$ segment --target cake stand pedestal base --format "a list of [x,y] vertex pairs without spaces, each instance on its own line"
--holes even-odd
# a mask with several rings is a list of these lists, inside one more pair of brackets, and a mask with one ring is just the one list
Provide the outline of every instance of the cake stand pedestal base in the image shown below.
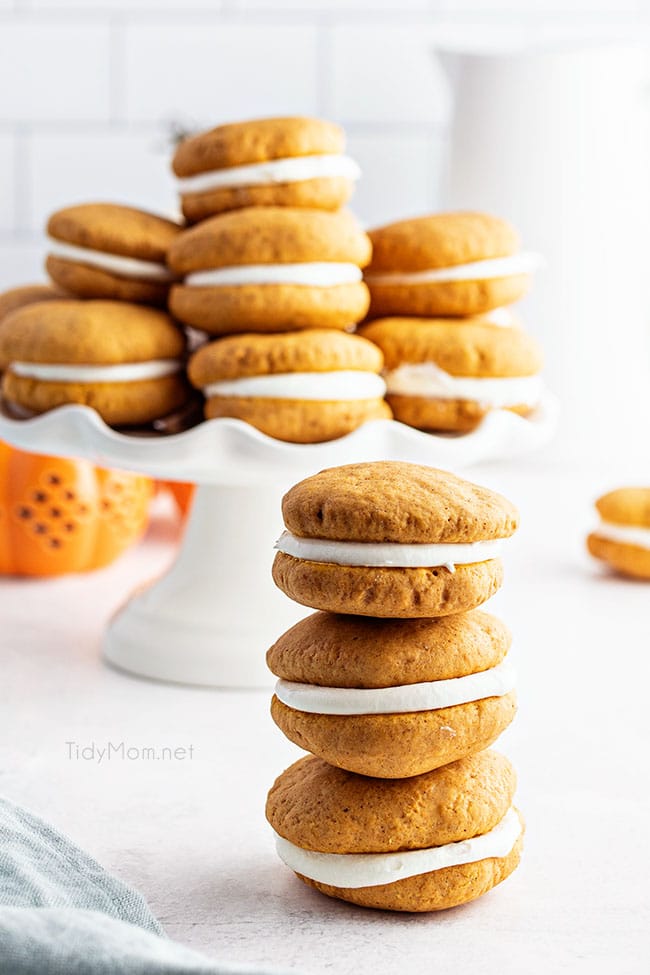
[[265,665],[265,651],[287,628],[311,611],[294,603],[272,585],[270,577],[274,543],[282,532],[280,501],[286,487],[264,484],[244,486],[206,485],[198,486],[179,554],[170,570],[160,579],[134,593],[109,624],[103,643],[104,658],[118,668],[141,676],[160,680],[231,688],[269,687],[273,679]]

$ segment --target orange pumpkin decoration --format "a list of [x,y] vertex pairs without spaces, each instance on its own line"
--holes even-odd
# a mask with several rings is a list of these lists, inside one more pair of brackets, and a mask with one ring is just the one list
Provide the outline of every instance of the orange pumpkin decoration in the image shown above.
[[190,483],[178,482],[164,482],[166,488],[170,491],[183,518],[187,515],[191,505],[195,490],[195,485]]
[[141,536],[147,526],[149,505],[154,485],[148,478],[112,470],[97,468],[89,462],[28,454],[0,442],[0,574],[46,576],[97,569],[109,564]]

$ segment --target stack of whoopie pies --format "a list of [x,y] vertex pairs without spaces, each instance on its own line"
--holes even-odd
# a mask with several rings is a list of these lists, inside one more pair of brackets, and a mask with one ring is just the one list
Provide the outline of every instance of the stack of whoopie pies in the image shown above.
[[182,227],[171,220],[134,208],[111,203],[93,203],[68,207],[53,214],[48,223],[49,248],[45,266],[55,286],[37,286],[14,289],[1,297],[0,308],[6,312],[0,319],[0,367],[5,369],[1,389],[8,405],[21,415],[40,413],[71,402],[91,406],[111,425],[129,427],[150,424],[184,407],[192,393],[185,374],[186,333],[165,310],[172,276],[167,266],[167,251]]
[[491,409],[502,408],[527,416],[541,399],[541,354],[536,342],[521,329],[508,307],[524,295],[540,257],[519,250],[519,237],[507,222],[483,213],[461,212],[426,216],[394,223],[369,232],[374,252],[364,277],[371,294],[370,320],[359,333],[376,343],[384,352],[388,402],[397,420],[427,431],[465,432],[474,428]]
[[312,754],[296,762],[277,779],[268,796],[266,815],[276,834],[278,854],[304,882],[328,895],[365,906],[402,911],[429,911],[455,906],[480,896],[508,876],[519,863],[524,824],[514,805],[515,772],[506,758],[488,748],[515,717],[514,675],[507,658],[511,637],[503,623],[478,608],[502,583],[501,547],[517,528],[518,512],[504,497],[445,472],[405,463],[377,462],[328,469],[295,485],[282,500],[286,530],[278,542],[272,578],[293,600],[317,610],[285,633],[268,651],[267,664],[278,680],[271,707],[272,718],[289,739]]
[[[518,236],[507,222],[482,213],[439,214],[406,220],[365,233],[345,206],[361,170],[345,152],[345,132],[332,122],[306,117],[285,117],[226,124],[183,139],[172,159],[183,217],[177,222],[126,205],[90,203],[61,208],[48,221],[47,269],[53,286],[28,286],[0,295],[0,369],[7,369],[2,391],[6,402],[18,415],[31,415],[69,402],[93,405],[109,424],[131,426],[157,422],[157,429],[175,430],[204,416],[240,418],[275,439],[313,444],[343,436],[369,420],[394,418],[425,431],[471,431],[491,409],[502,408],[527,416],[541,400],[541,354],[535,342],[519,326],[509,307],[526,293],[538,257],[520,250]],[[138,322],[132,341],[111,329],[126,303],[125,320]],[[79,334],[91,318],[98,341],[78,343]],[[171,328],[178,333],[173,352],[166,338]],[[187,337],[195,351],[186,367]]]
[[379,349],[364,338],[347,334],[367,313],[370,297],[361,271],[371,258],[371,243],[350,213],[343,209],[360,169],[344,153],[344,134],[338,126],[318,119],[293,117],[224,125],[192,137],[180,144],[173,161],[184,214],[195,226],[181,234],[169,250],[169,265],[178,280],[170,294],[170,312],[181,321],[216,338],[196,351],[189,364],[189,381],[206,395],[205,416],[240,418],[277,439],[311,444],[345,435],[370,418],[391,418],[382,377],[383,358]]
[[69,402],[94,406],[109,424],[129,426],[147,424],[185,408],[192,393],[185,370],[186,325],[217,339],[203,345],[189,363],[189,379],[205,396],[205,416],[241,418],[276,438],[305,444],[343,436],[369,419],[392,417],[384,397],[383,356],[378,347],[365,338],[348,334],[367,313],[370,296],[361,271],[371,258],[370,240],[344,206],[360,173],[357,164],[344,154],[344,134],[338,126],[318,119],[294,117],[227,124],[182,141],[172,163],[179,182],[181,206],[187,226],[131,207],[105,203],[74,205],[54,213],[48,223],[49,244],[46,268],[55,286],[18,289],[0,297],[0,368],[6,368],[2,393],[13,411],[28,416]]

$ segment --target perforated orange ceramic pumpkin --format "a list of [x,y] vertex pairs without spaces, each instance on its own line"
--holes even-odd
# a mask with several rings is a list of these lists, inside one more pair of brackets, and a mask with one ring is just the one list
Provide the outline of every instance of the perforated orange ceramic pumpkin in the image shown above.
[[106,566],[141,536],[147,525],[149,504],[153,491],[152,482],[147,478],[116,471],[97,468],[88,462],[28,454],[0,442],[0,574],[43,576],[92,570]]

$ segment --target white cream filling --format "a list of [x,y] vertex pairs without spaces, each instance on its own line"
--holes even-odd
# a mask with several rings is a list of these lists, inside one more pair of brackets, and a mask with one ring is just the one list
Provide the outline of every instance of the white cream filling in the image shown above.
[[306,262],[300,263],[245,265],[237,265],[193,272],[185,277],[184,284],[191,286],[225,286],[279,284],[302,285],[318,287],[327,287],[360,282],[362,278],[362,273],[359,267],[351,263],[335,262]]
[[348,370],[321,373],[313,372],[300,372],[255,376],[215,382],[205,387],[203,391],[206,397],[217,396],[266,398],[296,400],[333,401],[360,400],[383,398],[386,388],[384,380],[379,376],[369,372]]
[[616,524],[602,520],[594,531],[596,535],[610,541],[639,547],[650,550],[650,527]]
[[520,405],[534,407],[539,401],[542,394],[542,380],[539,375],[526,377],[496,378],[458,377],[449,374],[431,362],[415,364],[405,364],[387,372],[385,376],[388,394],[421,397],[432,399],[454,400],[458,399],[473,401],[483,405],[496,408]]
[[353,181],[359,180],[362,171],[355,161],[346,155],[338,154],[322,154],[320,155],[290,157],[210,171],[176,179],[180,194],[200,193],[227,187],[266,185],[296,182],[321,178],[341,177]]
[[182,361],[174,359],[163,359],[144,362],[107,365],[73,364],[53,364],[17,361],[10,364],[10,369],[16,376],[47,382],[129,382],[161,378],[176,373],[183,368]]
[[421,543],[412,544],[351,542],[322,539],[302,538],[285,531],[275,544],[275,550],[303,560],[351,566],[415,568],[445,567],[453,572],[456,565],[479,563],[499,557],[504,539],[496,539],[466,543],[431,544]]
[[522,252],[505,257],[488,259],[469,263],[410,272],[404,271],[370,273],[365,276],[369,284],[415,285],[420,284],[496,279],[515,275],[532,273],[542,265],[543,261],[541,255],[531,252]]
[[516,318],[510,309],[506,307],[500,307],[493,310],[480,316],[486,321],[495,326],[507,328],[515,327],[517,323]]
[[280,680],[276,684],[275,693],[279,700],[287,706],[302,712],[341,716],[407,713],[436,710],[508,694],[515,688],[515,673],[511,665],[505,661],[498,665],[482,672],[451,679],[372,689],[328,687]]
[[388,853],[334,854],[304,850],[275,833],[277,853],[286,865],[297,873],[318,882],[342,888],[357,888],[383,885],[453,866],[466,864],[493,857],[505,857],[512,851],[522,831],[521,823],[515,809],[511,807],[500,822],[489,832],[469,839],[430,848]]
[[96,267],[122,277],[158,281],[171,281],[174,277],[170,270],[162,263],[151,262],[124,256],[106,253],[92,249],[70,244],[50,237],[49,244],[49,254],[55,257]]

